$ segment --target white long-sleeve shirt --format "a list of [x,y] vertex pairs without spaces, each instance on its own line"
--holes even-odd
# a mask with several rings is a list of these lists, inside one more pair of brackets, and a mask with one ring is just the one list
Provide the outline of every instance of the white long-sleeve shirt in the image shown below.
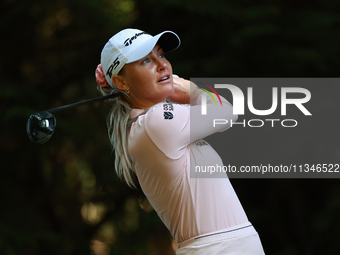
[[[213,119],[219,119],[236,120],[237,116],[232,115],[232,107],[228,101],[221,97],[223,105],[215,105],[213,100],[207,95],[207,115],[201,115],[201,105],[202,94],[198,98],[196,104],[188,105],[161,103],[150,108],[146,114],[142,115],[132,124],[128,137],[128,148],[134,164],[134,169],[144,193],[152,206],[171,233],[175,240],[179,243],[196,236],[222,230],[248,222],[247,217],[239,200],[226,174],[219,178],[200,178],[195,176],[195,166],[205,166],[218,165],[223,166],[222,160],[213,148],[202,139],[216,132],[224,131],[229,128],[229,124],[213,126]],[[135,117],[143,110],[134,109],[129,117]]]

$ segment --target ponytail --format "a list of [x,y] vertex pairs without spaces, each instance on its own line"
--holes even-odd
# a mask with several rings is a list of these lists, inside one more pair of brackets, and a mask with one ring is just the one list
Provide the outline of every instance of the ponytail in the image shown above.
[[121,94],[118,97],[111,99],[113,106],[107,118],[107,124],[109,139],[113,147],[113,150],[115,154],[115,168],[117,175],[121,178],[123,178],[128,185],[133,188],[137,188],[134,181],[133,163],[129,154],[127,140],[127,132],[130,113],[132,109],[126,101],[123,96],[124,92],[116,88],[112,88],[107,82],[103,73],[100,64],[96,71],[96,78],[98,85],[98,89],[104,96],[110,94],[117,93]]

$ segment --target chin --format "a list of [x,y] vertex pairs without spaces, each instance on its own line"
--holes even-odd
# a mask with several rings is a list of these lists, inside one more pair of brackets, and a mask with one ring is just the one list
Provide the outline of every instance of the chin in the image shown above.
[[169,96],[173,94],[175,90],[173,85],[172,84],[170,85],[170,84],[168,85],[163,87],[161,91],[162,91],[161,93],[167,96]]
[[172,90],[170,94],[169,92],[166,97],[167,98],[171,96],[172,94],[173,96],[174,90]]

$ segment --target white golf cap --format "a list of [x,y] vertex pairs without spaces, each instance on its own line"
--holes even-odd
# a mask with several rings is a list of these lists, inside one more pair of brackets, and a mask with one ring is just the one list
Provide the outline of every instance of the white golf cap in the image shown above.
[[157,43],[161,46],[164,52],[169,52],[178,48],[180,44],[180,38],[173,32],[169,31],[165,31],[155,36],[153,36],[143,31],[136,29],[124,29],[110,38],[104,47],[101,54],[101,65],[107,81],[113,89],[115,87],[112,81],[112,76],[118,74],[125,64],[134,62],[148,55]]

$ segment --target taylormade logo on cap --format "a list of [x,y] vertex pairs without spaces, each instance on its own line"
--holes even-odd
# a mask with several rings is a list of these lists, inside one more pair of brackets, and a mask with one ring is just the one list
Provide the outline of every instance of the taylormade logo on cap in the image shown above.
[[124,45],[126,46],[130,46],[128,45],[132,44],[133,40],[140,36],[140,35],[147,34],[146,32],[140,32],[142,33],[137,33],[132,37],[125,40]]
[[101,63],[106,80],[112,88],[116,88],[112,81],[113,75],[117,75],[123,67],[126,64],[134,62],[148,55],[157,43],[159,43],[163,49],[164,52],[168,52],[174,50],[180,46],[180,38],[174,33],[170,31],[166,31],[154,36],[151,35],[143,31],[136,29],[124,29],[110,38],[104,47],[101,54]]

